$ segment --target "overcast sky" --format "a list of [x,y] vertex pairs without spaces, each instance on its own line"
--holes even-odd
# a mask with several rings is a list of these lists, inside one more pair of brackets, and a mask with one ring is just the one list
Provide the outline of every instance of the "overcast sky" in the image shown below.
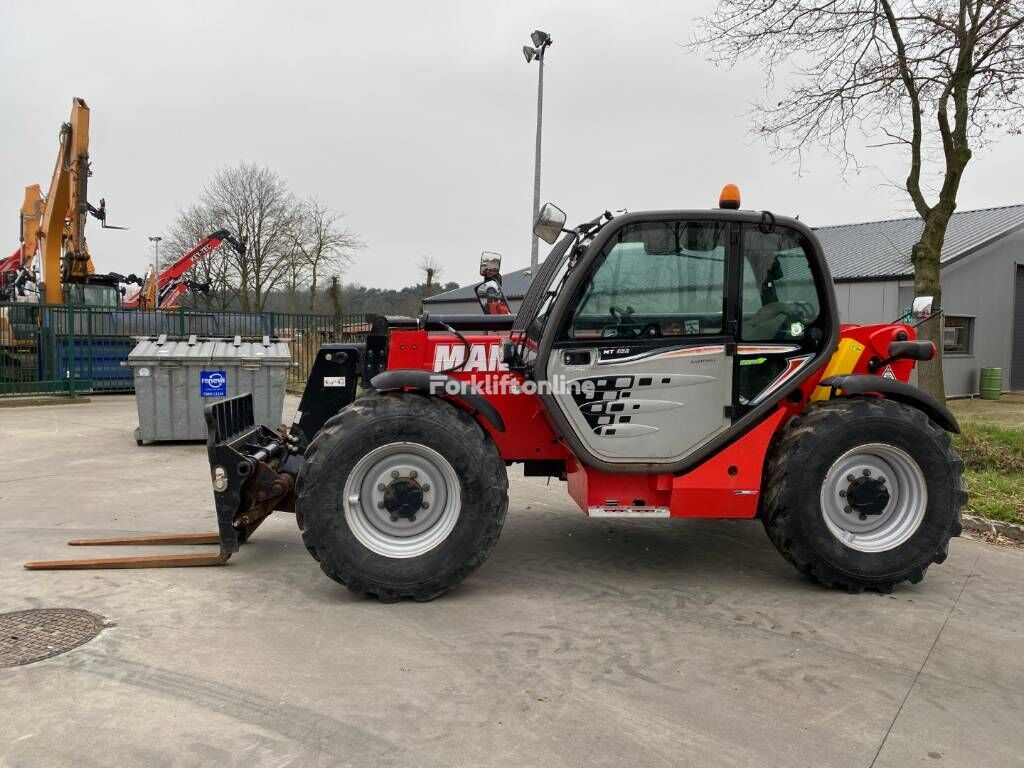
[[[875,171],[841,180],[830,158],[813,157],[798,177],[794,164],[772,159],[764,145],[748,137],[747,105],[761,93],[762,77],[754,64],[732,71],[718,70],[682,47],[692,34],[694,18],[709,2],[418,2],[128,2],[54,2],[3,0],[0,14],[0,256],[17,248],[17,215],[25,184],[50,182],[60,124],[68,119],[72,96],[82,96],[91,108],[92,203],[106,197],[109,223],[132,227],[129,232],[103,231],[91,220],[87,238],[99,271],[141,272],[152,259],[147,235],[158,234],[197,193],[216,167],[249,160],[280,172],[297,195],[314,195],[346,215],[345,221],[368,245],[344,279],[385,288],[417,283],[416,264],[425,253],[442,262],[445,280],[471,281],[482,249],[503,253],[505,272],[529,264],[537,66],[526,64],[519,50],[535,27],[548,31],[554,39],[546,64],[542,198],[557,202],[576,224],[603,210],[713,206],[723,182],[739,183],[745,208],[767,208],[818,225],[907,216],[910,204]],[[1008,138],[974,157],[962,189],[960,210],[1023,202],[1016,180],[1024,159],[1024,138]],[[885,168],[895,179],[906,176],[902,166]]]

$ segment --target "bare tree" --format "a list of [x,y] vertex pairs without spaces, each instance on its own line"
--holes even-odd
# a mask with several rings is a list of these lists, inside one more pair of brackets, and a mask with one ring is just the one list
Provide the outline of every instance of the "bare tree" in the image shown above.
[[319,279],[322,273],[341,275],[354,260],[355,252],[365,247],[357,235],[347,228],[341,228],[339,224],[344,214],[334,212],[314,197],[303,200],[293,237],[298,259],[297,265],[308,278],[309,296],[309,312],[315,312]]
[[244,311],[262,311],[272,298],[272,305],[296,311],[299,292],[309,289],[308,311],[315,311],[319,282],[323,274],[341,274],[352,262],[356,252],[364,246],[356,233],[340,226],[342,216],[315,199],[297,200],[281,177],[269,169],[249,164],[219,169],[204,187],[197,203],[181,211],[169,230],[168,243],[180,255],[210,232],[224,228],[247,242],[244,255],[223,247],[193,268],[192,279],[212,284],[211,295],[204,301],[193,299],[194,303],[222,309],[233,303]]
[[419,270],[423,273],[425,286],[424,293],[424,299],[433,295],[433,288],[435,281],[439,279],[443,270],[436,258],[430,255],[423,255],[420,260],[418,266]]
[[242,255],[232,252],[226,254],[236,272],[239,288],[238,298],[242,311],[262,310],[269,293],[285,281],[296,253],[294,237],[302,211],[284,180],[269,168],[244,163],[238,166],[219,169],[205,187],[200,198],[200,206],[208,211],[210,217],[246,241],[246,254]]
[[[788,63],[794,69],[792,82],[780,96],[755,106],[756,129],[778,152],[799,157],[811,145],[819,145],[839,155],[845,166],[858,161],[851,146],[851,135],[863,137],[868,146],[897,148],[907,160],[905,188],[924,226],[912,253],[915,295],[934,295],[936,308],[941,307],[940,254],[965,170],[975,149],[993,140],[1001,132],[1019,133],[1024,120],[1019,86],[1024,78],[1024,6],[1017,0],[721,0],[715,12],[699,20],[701,32],[692,44],[716,62],[729,64],[757,56],[772,88],[777,70]],[[936,343],[937,359],[920,367],[919,383],[933,395],[943,398],[941,320],[937,316],[922,326],[922,336]],[[930,178],[935,178],[939,189],[929,189]]]

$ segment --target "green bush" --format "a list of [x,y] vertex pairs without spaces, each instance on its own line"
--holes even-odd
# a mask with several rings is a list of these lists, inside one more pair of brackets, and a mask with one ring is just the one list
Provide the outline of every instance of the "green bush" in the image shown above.
[[1024,524],[1024,430],[1006,428],[984,423],[968,423],[962,425],[962,434],[955,438],[956,446],[964,460],[966,469],[965,476],[970,496],[965,512],[1002,521]]
[[956,446],[968,469],[976,471],[992,471],[1008,474],[1024,475],[1024,430],[1008,429],[988,424],[969,423],[962,425],[962,434],[956,438]]

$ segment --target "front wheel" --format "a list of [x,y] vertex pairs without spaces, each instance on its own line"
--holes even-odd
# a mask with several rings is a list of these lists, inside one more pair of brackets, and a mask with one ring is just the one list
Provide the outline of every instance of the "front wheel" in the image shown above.
[[446,402],[416,394],[398,393],[360,398],[326,423],[313,442],[297,481],[297,516],[305,545],[327,575],[357,593],[374,596],[386,603],[407,597],[428,601],[453,588],[484,562],[495,545],[506,515],[508,482],[504,464],[492,440],[467,412]]
[[776,547],[797,569],[824,584],[857,592],[867,588],[889,593],[901,581],[920,582],[930,564],[945,561],[950,538],[961,533],[960,509],[968,498],[962,476],[963,464],[946,433],[915,408],[881,398],[844,398],[809,407],[805,413],[788,424],[772,450],[765,471],[762,513],[763,524]]

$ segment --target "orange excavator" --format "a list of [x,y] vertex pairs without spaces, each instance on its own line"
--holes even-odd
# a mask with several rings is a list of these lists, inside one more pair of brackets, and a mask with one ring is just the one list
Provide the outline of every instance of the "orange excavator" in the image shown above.
[[0,301],[35,300],[37,291],[30,288],[29,284],[35,285],[35,261],[39,248],[39,234],[45,203],[39,184],[26,186],[24,198],[19,217],[19,235],[20,245],[10,256],[0,261]]
[[[88,179],[91,174],[89,154],[89,109],[82,98],[74,98],[70,118],[60,129],[60,146],[47,195],[43,197],[39,185],[27,187],[21,214],[21,246],[16,253],[0,262],[0,300],[12,301],[33,292],[45,303],[117,307],[120,302],[120,286],[127,278],[116,273],[98,274],[92,261],[85,236],[85,227],[88,216],[96,218],[103,228],[126,229],[107,224],[105,199],[97,207],[88,202]],[[41,252],[42,280],[36,272],[36,257]],[[35,290],[29,289],[28,282],[36,285]]]

